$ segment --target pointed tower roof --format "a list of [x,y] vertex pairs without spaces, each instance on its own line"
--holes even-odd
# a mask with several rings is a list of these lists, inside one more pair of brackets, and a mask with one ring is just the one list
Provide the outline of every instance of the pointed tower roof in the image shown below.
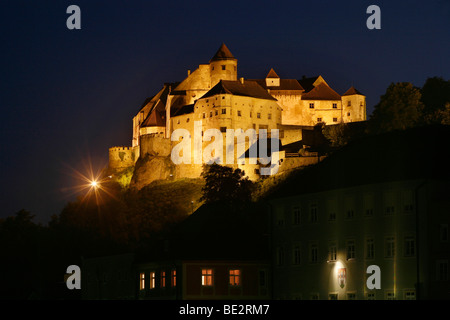
[[221,46],[219,49],[210,61],[227,60],[236,60],[236,59],[224,43],[223,42]]
[[272,67],[266,77],[267,78],[280,78],[274,70]]
[[352,86],[341,96],[354,95],[364,95]]

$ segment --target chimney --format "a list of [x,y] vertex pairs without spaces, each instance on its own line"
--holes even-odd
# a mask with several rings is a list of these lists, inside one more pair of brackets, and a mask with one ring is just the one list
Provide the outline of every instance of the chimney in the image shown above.
[[244,84],[244,79],[242,76],[240,79],[241,84]]
[[190,76],[191,72],[191,70],[187,70],[187,75]]

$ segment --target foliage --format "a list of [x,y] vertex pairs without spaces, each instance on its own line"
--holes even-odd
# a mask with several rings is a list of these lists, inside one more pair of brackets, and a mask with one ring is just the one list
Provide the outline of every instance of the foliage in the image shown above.
[[345,123],[341,123],[336,125],[325,126],[323,127],[322,132],[325,137],[329,142],[330,140],[330,145],[333,147],[341,147],[345,145],[349,142],[350,138],[350,131],[348,125]]
[[230,167],[224,166],[214,163],[210,165],[204,165],[202,176],[205,180],[205,185],[202,189],[203,194],[201,200],[203,200],[207,203],[212,203],[222,201],[232,204],[235,204],[247,202],[251,200],[252,192],[254,189],[254,183],[247,177],[245,177],[245,172],[238,168],[234,170]]
[[403,82],[401,83],[392,83],[387,89],[385,94],[381,96],[380,102],[376,105],[374,110],[370,119],[371,125],[371,133],[378,133],[396,130],[403,130],[407,128],[415,126],[418,124],[423,108],[423,104],[421,100],[421,94],[420,89],[415,87],[410,82]]
[[446,81],[441,77],[433,77],[427,79],[421,90],[422,95],[421,100],[424,106],[422,114],[426,119],[428,123],[435,121],[438,123],[442,123],[439,114],[443,111],[445,114],[446,105],[450,103],[450,80]]

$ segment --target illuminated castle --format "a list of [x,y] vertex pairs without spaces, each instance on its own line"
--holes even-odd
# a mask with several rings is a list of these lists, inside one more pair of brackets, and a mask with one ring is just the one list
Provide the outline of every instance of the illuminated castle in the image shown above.
[[[258,138],[261,129],[265,129],[270,133],[272,129],[278,129],[282,146],[297,144],[301,146],[305,130],[310,130],[320,122],[327,125],[366,120],[366,107],[365,96],[353,87],[341,95],[332,89],[321,76],[299,79],[282,79],[272,68],[264,79],[251,79],[238,78],[237,60],[223,43],[208,64],[201,64],[192,73],[189,69],[186,77],[182,82],[167,83],[151,98],[146,99],[139,111],[133,119],[133,131],[132,146],[110,148],[110,169],[117,170],[137,165],[133,180],[142,186],[158,179],[177,178],[195,178],[200,176],[202,165],[193,162],[174,165],[170,158],[172,149],[180,141],[171,141],[171,136],[175,129],[187,129],[193,138],[195,123],[201,122],[201,135],[209,129],[217,129],[225,135],[227,129],[254,129]],[[300,157],[298,149],[286,156],[287,151],[282,149],[278,152],[279,172],[310,164],[318,160],[314,157]],[[252,164],[246,156],[244,164],[237,164],[242,155],[234,148],[234,167],[243,169],[251,179],[258,179],[260,175],[261,163]],[[249,139],[243,147],[246,151],[252,146]],[[208,142],[203,141],[202,148],[208,147]],[[228,151],[224,145],[224,154]]]

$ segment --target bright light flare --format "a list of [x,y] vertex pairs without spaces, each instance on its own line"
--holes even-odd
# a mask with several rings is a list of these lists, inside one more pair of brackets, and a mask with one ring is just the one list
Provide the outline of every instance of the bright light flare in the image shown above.
[[98,186],[97,180],[96,182],[95,180],[91,182],[91,186],[95,188]]

